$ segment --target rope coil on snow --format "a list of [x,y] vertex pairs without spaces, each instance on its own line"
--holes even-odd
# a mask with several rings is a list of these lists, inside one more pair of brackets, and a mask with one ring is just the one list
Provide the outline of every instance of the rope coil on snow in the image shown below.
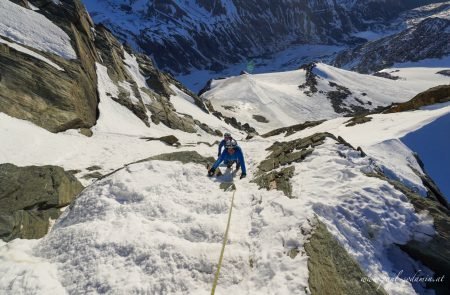
[[232,211],[236,189],[235,188],[232,198],[228,218],[226,229],[223,240],[222,245],[222,247],[216,272],[211,293],[211,295],[215,295],[215,290],[217,285],[221,267],[225,248],[227,242],[230,223]]

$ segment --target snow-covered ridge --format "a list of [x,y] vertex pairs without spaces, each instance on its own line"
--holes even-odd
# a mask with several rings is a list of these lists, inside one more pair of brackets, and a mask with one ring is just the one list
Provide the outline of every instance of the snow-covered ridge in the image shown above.
[[[299,70],[286,72],[262,74],[248,74],[212,81],[210,90],[203,94],[202,97],[211,101],[215,109],[227,115],[236,117],[239,121],[248,123],[262,133],[278,128],[308,121],[335,118],[341,116],[333,107],[333,102],[328,96],[327,92],[339,90],[332,83],[345,87],[352,93],[338,104],[341,108],[347,108],[351,114],[351,106],[359,106],[365,109],[370,110],[380,106],[386,106],[394,102],[403,102],[410,99],[420,92],[434,86],[447,83],[449,78],[438,74],[439,68],[402,68],[385,70],[394,72],[399,76],[399,80],[393,80],[355,73],[319,63],[312,71],[317,77],[317,86],[318,92],[307,94],[308,87],[303,90],[298,87],[306,81],[306,70]],[[254,118],[255,114],[265,117],[269,122],[263,123]]]
[[8,0],[0,0],[0,35],[8,38],[17,43],[55,54],[67,59],[76,59],[77,56],[71,44],[70,37],[61,29],[44,16],[35,11],[24,8]]

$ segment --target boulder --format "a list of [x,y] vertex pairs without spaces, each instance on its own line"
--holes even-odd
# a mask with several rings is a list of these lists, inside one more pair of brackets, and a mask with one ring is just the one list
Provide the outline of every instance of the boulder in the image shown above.
[[151,141],[158,140],[163,142],[168,145],[173,146],[179,146],[180,144],[178,140],[178,138],[173,135],[167,135],[169,136],[158,137],[160,138],[150,137],[141,137],[141,139],[145,139],[147,141]]
[[204,165],[205,167],[210,164],[215,162],[215,159],[212,157],[204,157],[194,151],[181,151],[183,152],[178,152],[162,154],[158,155],[142,160],[138,161],[139,162],[149,161],[151,160],[174,161],[178,161],[184,164],[187,163],[194,163]]
[[286,168],[283,168],[279,171],[273,171],[256,178],[251,181],[258,184],[260,188],[265,188],[268,190],[276,189],[282,191],[287,197],[292,198],[292,187],[289,181],[289,179],[293,177],[295,169],[294,165]]
[[265,138],[281,134],[282,133],[286,132],[285,137],[286,135],[286,137],[304,129],[312,127],[319,125],[325,121],[326,120],[320,120],[318,121],[307,121],[303,123],[294,125],[288,127],[284,127],[276,129],[262,135],[260,135],[264,138]]
[[356,116],[351,119],[345,122],[347,124],[344,126],[349,127],[354,126],[358,124],[363,124],[372,120],[372,117],[366,116]]
[[16,50],[4,44],[0,44],[0,111],[17,118],[27,120],[52,132],[57,132],[77,128],[89,128],[96,124],[98,99],[97,90],[97,79],[95,67],[95,62],[99,60],[93,42],[94,37],[91,29],[93,25],[92,21],[79,0],[63,1],[60,6],[50,1],[33,1],[33,5],[39,8],[39,12],[45,16],[65,31],[72,41],[72,45],[77,55],[77,60],[68,60],[51,53],[39,51],[33,48],[25,46],[30,50],[34,51],[52,61],[64,70],[64,72],[32,56]]
[[387,110],[383,113],[391,113],[407,111],[416,110],[421,107],[450,101],[450,85],[441,85],[429,89],[425,91],[418,94],[408,102],[396,104],[393,105]]
[[253,115],[252,118],[258,122],[263,123],[269,123],[269,120],[264,117],[265,116],[259,115]]
[[49,217],[55,219],[60,215],[59,208],[69,205],[82,190],[83,186],[72,174],[57,166],[36,166],[18,167],[12,164],[0,164],[0,238],[7,241],[17,238],[39,238],[46,234],[49,226]]

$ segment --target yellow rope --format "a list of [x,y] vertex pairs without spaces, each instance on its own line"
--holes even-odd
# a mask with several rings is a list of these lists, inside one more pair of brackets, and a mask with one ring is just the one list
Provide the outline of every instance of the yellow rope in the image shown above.
[[221,267],[225,248],[227,241],[232,211],[234,200],[234,198],[236,190],[234,190],[231,202],[231,204],[228,217],[227,225],[222,245],[222,247],[219,260],[217,269],[216,271],[212,289],[211,294],[211,295],[215,295],[215,290],[217,285]]

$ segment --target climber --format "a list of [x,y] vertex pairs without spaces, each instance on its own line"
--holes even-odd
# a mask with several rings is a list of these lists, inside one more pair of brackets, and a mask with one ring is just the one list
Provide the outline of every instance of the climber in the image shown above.
[[233,139],[230,133],[229,132],[225,132],[224,134],[224,138],[220,143],[218,149],[218,156],[219,158],[222,152],[222,146],[223,148],[227,140],[231,140]]
[[232,163],[227,165],[228,168],[231,168],[232,164],[236,163],[236,172],[242,167],[242,172],[240,178],[241,179],[246,177],[246,168],[243,153],[241,149],[237,144],[237,142],[233,139],[225,141],[225,148],[223,152],[222,152],[220,156],[210,169],[209,168],[208,175],[209,177],[213,176],[216,170],[223,161],[230,163]]

